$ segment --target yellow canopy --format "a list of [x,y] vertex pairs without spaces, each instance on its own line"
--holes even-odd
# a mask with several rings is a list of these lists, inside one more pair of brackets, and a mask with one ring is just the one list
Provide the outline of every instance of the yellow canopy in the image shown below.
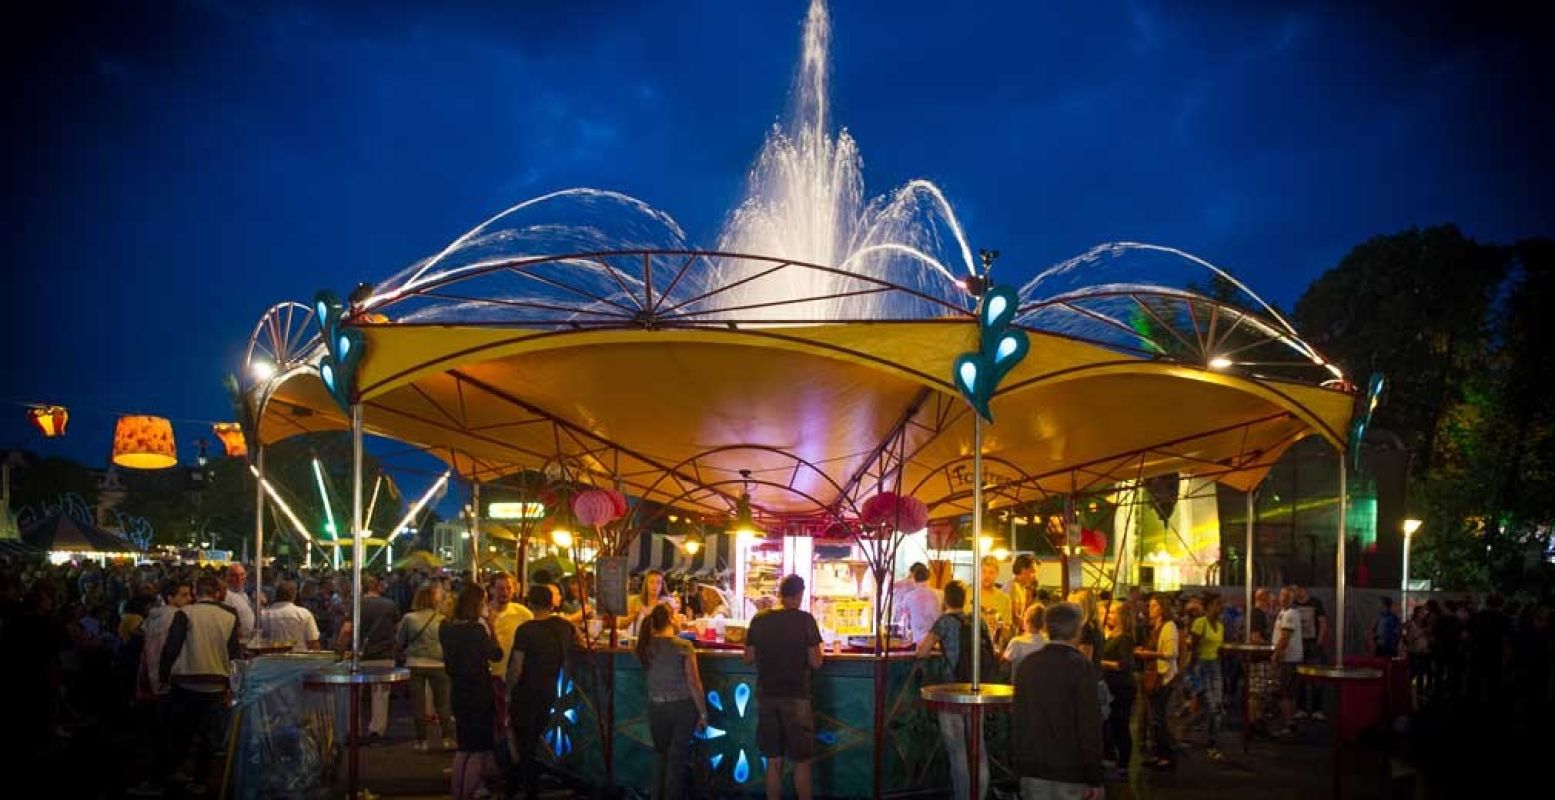
[[[803,514],[877,492],[875,477],[902,459],[901,489],[925,501],[937,515],[969,507],[973,417],[948,380],[954,357],[974,347],[977,325],[968,317],[899,322],[591,330],[400,324],[362,325],[367,344],[358,382],[366,432],[423,446],[468,479],[489,480],[522,469],[561,465],[608,485],[619,477],[627,493],[694,510],[725,513],[742,486],[739,470],[751,470],[753,504],[772,514]],[[1032,331],[1030,355],[1004,381],[992,405],[996,425],[984,428],[991,506],[1166,473],[1212,476],[1238,489],[1254,487],[1285,448],[1314,432],[1341,448],[1354,401],[1346,392],[1141,358],[1059,335]],[[306,431],[345,428],[347,420],[312,369],[300,368],[277,380],[262,413],[259,436],[266,444]]]

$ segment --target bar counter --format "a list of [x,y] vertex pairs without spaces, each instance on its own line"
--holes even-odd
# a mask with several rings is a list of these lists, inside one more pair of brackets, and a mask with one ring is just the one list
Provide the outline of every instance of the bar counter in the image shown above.
[[[813,772],[814,788],[818,797],[944,796],[949,793],[949,774],[936,719],[919,698],[920,687],[946,681],[938,659],[919,663],[907,652],[881,657],[869,654],[827,653],[820,671],[811,677],[817,737]],[[647,788],[652,781],[655,758],[647,717],[645,672],[630,649],[598,648],[591,654],[579,653],[559,682],[559,699],[544,737],[558,768],[587,783]],[[698,649],[698,660],[708,702],[709,723],[692,750],[693,782],[703,793],[760,795],[765,775],[764,763],[756,744],[756,668],[743,662],[740,649]],[[992,714],[985,729],[994,781],[1008,777],[1004,766],[1008,729],[1003,714]]]

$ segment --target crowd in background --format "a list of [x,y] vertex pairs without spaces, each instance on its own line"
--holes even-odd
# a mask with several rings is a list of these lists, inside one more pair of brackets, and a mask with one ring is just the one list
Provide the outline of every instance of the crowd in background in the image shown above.
[[[1293,679],[1294,665],[1332,660],[1327,609],[1300,586],[1258,590],[1250,613],[1241,608],[1240,593],[1156,594],[1080,590],[1064,597],[1035,583],[1030,564],[1017,561],[1014,581],[1002,588],[983,570],[984,680],[1016,680],[1022,663],[1050,641],[1046,615],[1065,600],[1081,615],[1074,644],[1095,671],[1104,768],[1121,780],[1135,761],[1152,768],[1172,770],[1186,735],[1214,760],[1245,681],[1275,699],[1253,723],[1276,738],[1333,711],[1318,686]],[[262,594],[244,565],[128,564],[0,562],[0,648],[8,686],[38,689],[13,693],[7,751],[23,758],[60,751],[83,729],[100,724],[157,726],[139,716],[158,688],[156,654],[169,634],[169,617],[193,601],[217,602],[230,609],[240,641],[303,650],[347,650],[351,645],[351,577],[325,567],[311,570],[267,569]],[[522,675],[511,657],[523,625],[542,618],[576,625],[580,603],[576,580],[539,576],[533,597],[521,597],[511,575],[475,583],[469,575],[398,569],[363,581],[363,662],[408,666],[419,705],[414,715],[417,750],[457,749],[456,796],[472,797],[494,782],[496,766],[523,710],[509,707]],[[1496,711],[1532,731],[1553,706],[1551,606],[1492,594],[1481,599],[1429,599],[1400,614],[1389,600],[1367,628],[1368,656],[1406,659],[1417,706],[1461,702]],[[924,653],[936,653],[957,676],[967,670],[970,586],[931,588],[927,567],[914,565],[895,599],[898,620]],[[646,576],[641,596],[633,598],[629,627],[671,637],[685,622],[662,578]],[[1251,622],[1251,641],[1276,646],[1267,665],[1221,657],[1223,645],[1244,640]],[[374,697],[367,732],[369,743],[387,732],[387,696]],[[697,723],[683,697],[674,696],[675,731]],[[941,717],[947,752],[965,744],[953,720]],[[491,741],[475,733],[489,699]],[[667,657],[665,688],[686,661]],[[520,784],[529,780],[521,757],[514,760]],[[180,755],[159,751],[154,757],[160,767]],[[554,669],[554,647],[546,646],[546,670]]]

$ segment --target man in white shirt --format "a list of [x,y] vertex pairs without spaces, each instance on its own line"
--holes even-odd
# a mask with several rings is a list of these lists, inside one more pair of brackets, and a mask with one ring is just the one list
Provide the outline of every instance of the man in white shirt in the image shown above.
[[912,584],[910,589],[894,601],[896,608],[896,617],[905,624],[914,642],[921,642],[926,634],[931,631],[940,614],[942,601],[938,592],[929,585],[930,575],[929,569],[923,563],[914,563],[909,570]]
[[226,573],[227,590],[222,602],[232,608],[237,615],[240,642],[248,642],[254,636],[256,618],[252,603],[246,594],[246,568],[241,564],[230,564]]
[[297,586],[293,580],[281,580],[276,587],[276,601],[262,611],[263,628],[272,643],[292,643],[293,653],[320,648],[320,632],[312,612],[296,604]]
[[1291,721],[1295,708],[1296,668],[1303,660],[1302,622],[1299,610],[1295,606],[1295,594],[1289,586],[1281,590],[1279,596],[1279,612],[1274,629],[1274,652],[1272,656],[1281,693],[1280,704],[1282,716],[1282,728],[1277,734],[1289,734]]

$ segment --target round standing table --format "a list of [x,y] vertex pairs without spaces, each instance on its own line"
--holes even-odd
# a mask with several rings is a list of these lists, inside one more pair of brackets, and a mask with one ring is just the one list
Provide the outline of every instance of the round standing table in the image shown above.
[[343,665],[309,674],[304,680],[305,687],[330,689],[347,689],[349,699],[349,727],[347,737],[348,759],[348,799],[359,800],[364,797],[360,784],[360,694],[364,687],[390,684],[409,681],[410,671],[404,667],[359,666],[353,671]]
[[[1381,681],[1383,675],[1383,670],[1366,667],[1346,667],[1331,665],[1304,664],[1297,667],[1297,674],[1307,680],[1332,683],[1339,687],[1351,682]],[[1333,762],[1332,797],[1338,800],[1342,795],[1341,757],[1343,741],[1341,736],[1340,721],[1343,705],[1343,697],[1340,691],[1340,708],[1336,710],[1331,719],[1333,746]]]
[[1261,680],[1274,651],[1274,644],[1264,644],[1235,642],[1224,644],[1220,652],[1229,654],[1238,659],[1243,666],[1241,700],[1243,716],[1242,732],[1241,736],[1244,754],[1249,751],[1255,721],[1252,685],[1256,674]]
[[1007,711],[1014,701],[1014,686],[1006,684],[984,683],[975,688],[970,683],[951,683],[923,686],[920,691],[930,710],[958,713],[966,719],[968,768],[970,779],[970,797],[979,798],[980,762],[982,747],[982,725],[983,715],[986,710]]

